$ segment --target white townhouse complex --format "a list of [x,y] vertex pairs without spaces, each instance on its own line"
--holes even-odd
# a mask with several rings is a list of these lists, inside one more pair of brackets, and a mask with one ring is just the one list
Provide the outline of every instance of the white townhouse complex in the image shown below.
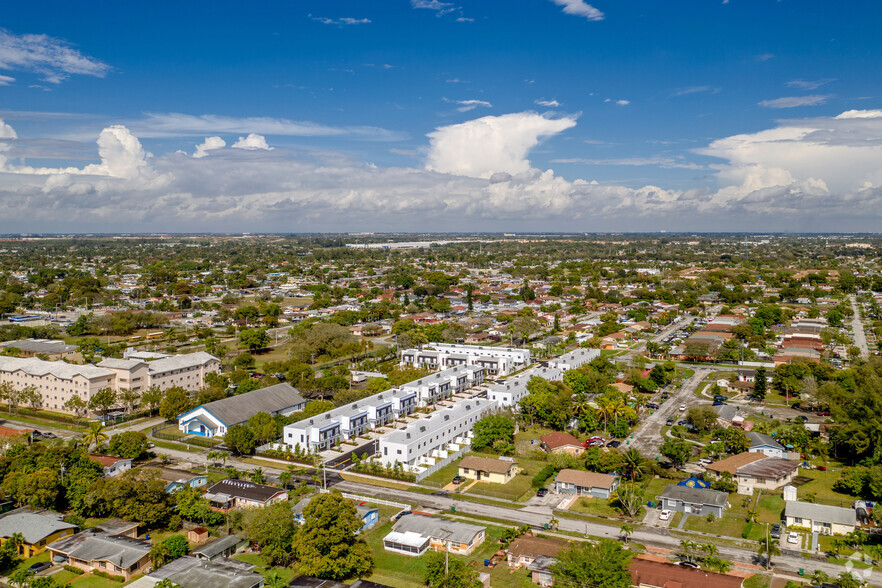
[[577,368],[595,359],[600,356],[600,351],[596,349],[576,349],[548,362],[547,367],[539,365],[533,367],[512,377],[491,386],[487,393],[487,398],[492,401],[498,402],[501,407],[515,407],[523,397],[528,393],[527,384],[532,377],[536,376],[549,380],[561,380],[567,370]]
[[420,406],[436,403],[483,382],[483,369],[472,366],[463,366],[448,369],[405,384],[398,388],[394,388],[286,426],[284,430],[283,442],[293,448],[299,446],[302,451],[317,452],[329,449],[339,442],[357,437],[369,429],[380,427],[395,419],[406,416]]
[[483,368],[486,374],[491,375],[505,376],[531,364],[530,352],[524,349],[440,343],[432,343],[423,349],[409,349],[402,351],[400,365],[437,370],[460,365],[475,366]]
[[191,354],[164,357],[150,362],[135,360],[105,359],[97,365],[75,365],[60,361],[46,361],[35,358],[0,357],[0,382],[11,384],[16,390],[32,386],[42,395],[42,408],[70,413],[63,405],[74,396],[78,396],[87,403],[99,389],[110,387],[116,391],[127,389],[143,392],[154,385],[164,390],[176,385],[191,392],[202,389],[206,374],[219,372],[220,360],[206,353],[199,352]]
[[397,462],[410,466],[425,464],[433,465],[435,458],[446,458],[450,452],[454,452],[471,443],[471,433],[476,422],[490,412],[498,408],[498,403],[485,399],[474,399],[460,401],[453,406],[434,411],[427,418],[416,420],[403,429],[394,431],[379,439],[378,457],[383,466],[392,467]]

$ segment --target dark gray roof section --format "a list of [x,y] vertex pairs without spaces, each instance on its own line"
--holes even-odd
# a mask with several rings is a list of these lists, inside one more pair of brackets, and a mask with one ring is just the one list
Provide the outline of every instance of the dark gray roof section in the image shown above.
[[208,559],[212,559],[243,542],[243,539],[235,535],[228,535],[212,541],[193,551],[193,555],[201,555]]
[[437,517],[414,514],[404,516],[394,525],[393,531],[401,533],[414,532],[426,537],[433,537],[467,544],[471,544],[477,534],[486,527],[455,521],[451,521]]
[[784,447],[771,436],[755,432],[748,432],[747,436],[751,443],[750,448],[767,445],[780,450],[784,450]]
[[854,526],[856,523],[856,513],[854,509],[811,503],[796,501],[786,501],[785,506],[785,516],[809,519],[813,521],[831,523]]
[[50,544],[50,549],[63,554],[69,557],[89,562],[106,561],[124,569],[128,569],[150,553],[151,545],[144,541],[121,536],[107,536],[84,532],[60,540]]
[[289,585],[289,588],[392,588],[387,585],[374,582],[367,580],[357,580],[350,585],[332,580],[321,579],[308,576],[300,576],[293,579]]
[[132,531],[133,530],[137,531],[139,524],[135,522],[126,521],[120,518],[112,518],[96,526],[89,529],[90,532],[97,533],[102,532],[107,535],[113,535],[124,534]]
[[15,533],[21,533],[26,543],[34,544],[59,531],[67,529],[76,529],[77,526],[63,521],[60,515],[53,513],[44,514],[24,509],[16,509],[0,516],[0,537],[9,538]]
[[767,457],[767,458],[745,465],[737,469],[737,475],[741,476],[744,475],[760,478],[765,478],[778,479],[788,475],[798,469],[799,462],[775,457]]
[[278,494],[283,493],[287,494],[287,490],[283,489],[250,482],[243,480],[223,480],[216,483],[207,489],[206,494],[223,494],[232,497],[262,502],[266,502]]
[[214,587],[235,588],[255,588],[263,584],[263,576],[252,571],[243,568],[242,563],[224,559],[211,561],[199,559],[191,556],[186,556],[171,562],[149,574],[152,579],[168,579],[181,588],[210,588]]
[[297,389],[287,383],[282,383],[219,400],[201,406],[228,426],[245,422],[252,416],[260,412],[272,414],[278,413],[305,403],[306,401]]
[[664,499],[677,500],[687,503],[708,505],[712,506],[721,507],[725,506],[727,502],[728,493],[720,491],[705,489],[693,488],[671,484],[666,487],[660,497]]

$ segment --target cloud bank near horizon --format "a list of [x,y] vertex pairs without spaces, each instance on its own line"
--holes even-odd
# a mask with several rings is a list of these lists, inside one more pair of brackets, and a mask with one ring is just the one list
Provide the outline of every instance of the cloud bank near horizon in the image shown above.
[[717,189],[675,190],[649,185],[637,188],[582,179],[568,180],[533,166],[528,156],[536,146],[577,126],[576,117],[554,117],[527,112],[484,117],[438,128],[429,134],[424,167],[380,167],[337,153],[303,152],[275,147],[261,134],[246,131],[237,138],[207,137],[191,154],[176,152],[152,156],[128,127],[115,124],[104,129],[97,139],[99,162],[79,167],[32,167],[16,155],[15,144],[21,140],[13,127],[0,120],[0,219],[0,232],[43,231],[162,231],[459,230],[721,230],[878,230],[882,203],[882,110],[857,110],[830,117],[780,121],[775,128],[718,139],[694,153],[716,159]]

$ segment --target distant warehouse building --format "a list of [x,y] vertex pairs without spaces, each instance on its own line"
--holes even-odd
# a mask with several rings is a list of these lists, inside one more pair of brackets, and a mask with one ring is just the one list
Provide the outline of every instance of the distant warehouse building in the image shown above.
[[300,411],[305,407],[306,401],[297,389],[287,383],[281,383],[276,385],[204,404],[184,413],[178,417],[179,429],[185,433],[208,437],[223,436],[231,426],[245,423],[253,416],[261,412],[267,413],[271,415],[280,414],[287,416]]

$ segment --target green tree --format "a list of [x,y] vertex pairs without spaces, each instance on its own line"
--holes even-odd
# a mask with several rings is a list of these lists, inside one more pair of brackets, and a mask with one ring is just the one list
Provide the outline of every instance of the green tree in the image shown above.
[[189,544],[187,539],[182,535],[177,534],[169,537],[163,541],[168,549],[169,555],[172,560],[177,559],[186,555],[189,554]]
[[157,386],[151,386],[142,394],[140,399],[144,406],[146,405],[150,413],[154,414],[159,407],[163,399],[163,393]]
[[705,432],[710,430],[716,426],[718,415],[713,409],[707,406],[691,407],[687,412],[686,419],[693,427],[700,432]]
[[74,395],[67,400],[63,406],[64,409],[74,413],[75,416],[79,417],[81,413],[85,414],[88,408],[88,405],[80,396]]
[[491,447],[498,441],[502,441],[509,444],[513,442],[514,436],[514,422],[508,417],[501,415],[489,415],[480,419],[475,425],[473,430],[474,434],[471,445],[473,450],[478,451],[482,451],[489,447]]
[[758,555],[762,558],[765,557],[765,567],[768,571],[772,564],[772,557],[775,556],[780,555],[781,551],[776,540],[769,537],[765,537],[759,541]]
[[632,553],[613,541],[603,539],[596,543],[582,542],[573,542],[569,549],[559,554],[557,563],[551,566],[555,586],[566,588],[630,588],[631,578],[628,567],[632,558]]
[[247,534],[250,541],[258,546],[262,555],[270,565],[279,565],[284,566],[289,564],[293,555],[293,541],[295,536],[297,523],[294,523],[290,502],[283,502],[274,504],[258,511],[247,527]]
[[281,433],[277,424],[271,415],[265,412],[260,412],[249,418],[248,425],[255,439],[257,445],[262,445],[278,438]]
[[373,559],[370,549],[366,543],[356,536],[363,523],[351,501],[344,498],[336,491],[314,497],[304,509],[303,514],[305,521],[297,531],[295,543],[295,554],[298,561],[297,567],[301,573],[327,579],[339,580],[369,576],[373,568]]
[[112,478],[101,478],[91,485],[83,500],[83,513],[87,516],[104,516],[113,515],[129,521],[136,521],[148,528],[166,527],[173,517],[173,496],[165,491],[167,483],[159,477],[159,472],[154,469],[140,469],[128,470],[123,475]]
[[20,561],[19,550],[20,546],[24,543],[24,536],[20,533],[14,533],[0,545],[0,571],[5,571],[11,569]]
[[425,556],[426,573],[424,579],[424,584],[431,588],[479,588],[483,586],[479,579],[478,571],[459,558],[449,559],[448,555],[437,552],[431,552]]
[[228,428],[224,438],[225,444],[235,453],[239,455],[251,453],[256,445],[254,435],[250,428],[246,425],[237,424]]
[[211,526],[216,526],[220,525],[224,522],[224,518],[223,514],[211,509],[209,501],[203,497],[200,490],[187,486],[174,492],[173,497],[177,507],[177,511],[180,515],[184,519],[204,525]]
[[149,441],[144,433],[137,431],[128,431],[113,436],[110,440],[109,447],[109,451],[113,454],[125,458],[132,459],[136,459],[145,455],[149,447]]
[[178,416],[182,414],[191,408],[191,401],[186,391],[179,387],[172,387],[166,391],[160,404],[159,411],[160,416],[170,421],[176,420]]
[[88,406],[90,410],[96,413],[105,413],[117,402],[117,393],[111,387],[104,387],[97,391],[88,401]]
[[767,377],[766,370],[764,367],[760,367],[755,371],[754,386],[752,394],[755,398],[761,401],[764,400],[767,394]]
[[662,455],[670,460],[672,464],[677,469],[687,462],[692,453],[691,445],[687,442],[681,439],[667,438],[661,446],[659,450]]
[[637,448],[632,447],[628,451],[624,453],[623,467],[625,476],[632,481],[632,482],[640,478],[646,466],[646,460]]
[[247,349],[252,350],[262,349],[267,347],[269,343],[269,336],[265,329],[249,329],[239,333],[239,340]]

